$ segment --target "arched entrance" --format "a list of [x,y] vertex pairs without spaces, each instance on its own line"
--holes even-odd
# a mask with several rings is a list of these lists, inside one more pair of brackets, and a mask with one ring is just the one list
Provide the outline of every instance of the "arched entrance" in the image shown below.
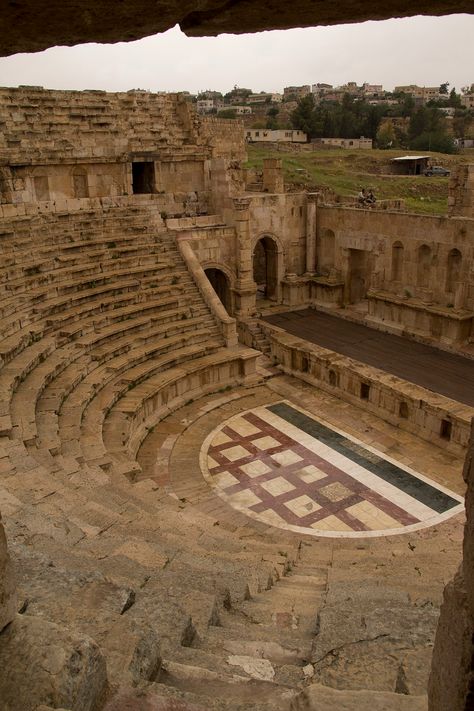
[[255,246],[253,256],[253,277],[257,287],[257,298],[274,300],[278,300],[278,249],[276,241],[267,235],[258,240]]
[[206,268],[205,273],[218,297],[229,314],[232,315],[233,308],[232,305],[232,299],[229,278],[223,271],[217,268]]

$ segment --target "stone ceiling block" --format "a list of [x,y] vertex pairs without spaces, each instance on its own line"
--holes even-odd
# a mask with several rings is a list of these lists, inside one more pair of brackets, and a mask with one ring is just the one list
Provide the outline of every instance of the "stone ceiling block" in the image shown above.
[[54,45],[73,45],[86,42],[109,42],[130,41],[168,30],[178,23],[188,36],[211,36],[223,33],[243,33],[274,29],[358,22],[408,16],[415,14],[436,15],[472,12],[472,0],[419,0],[416,6],[407,0],[387,0],[383,3],[374,4],[367,1],[343,0],[337,3],[329,3],[322,0],[296,0],[290,3],[285,0],[193,0],[121,0],[80,0],[76,2],[60,0],[20,0],[16,2],[3,3],[0,21],[0,56],[38,51]]

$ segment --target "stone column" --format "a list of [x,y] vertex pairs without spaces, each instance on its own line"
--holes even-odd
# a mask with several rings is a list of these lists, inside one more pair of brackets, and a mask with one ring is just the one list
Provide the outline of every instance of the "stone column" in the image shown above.
[[317,205],[319,197],[319,193],[307,193],[306,212],[306,274],[310,275],[315,272],[316,264],[316,245],[317,215]]
[[265,192],[272,193],[284,193],[284,183],[282,165],[282,159],[264,159],[263,164],[263,188]]
[[455,289],[454,306],[455,310],[460,310],[464,308],[468,292],[469,287],[468,283],[464,282],[458,282]]
[[15,587],[11,562],[8,554],[6,538],[1,520],[0,514],[0,631],[14,619],[16,612],[16,600]]
[[342,305],[350,303],[350,282],[351,278],[350,267],[350,250],[347,248],[343,248],[341,251],[340,263],[341,269],[341,277],[344,282],[343,292],[342,299]]
[[251,198],[240,197],[233,200],[235,227],[237,235],[237,280],[235,289],[236,311],[237,315],[241,317],[249,316],[255,313],[256,309],[256,287],[253,277],[253,258],[251,245],[250,224],[250,216],[249,209]]

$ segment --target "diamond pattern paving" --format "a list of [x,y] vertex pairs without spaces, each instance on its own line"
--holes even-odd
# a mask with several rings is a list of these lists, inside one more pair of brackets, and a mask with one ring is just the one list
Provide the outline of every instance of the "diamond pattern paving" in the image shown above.
[[286,402],[256,408],[229,419],[212,432],[204,442],[201,459],[204,476],[213,489],[234,508],[267,524],[315,536],[371,536],[397,534],[433,525],[459,512],[463,506],[462,498],[428,479]]

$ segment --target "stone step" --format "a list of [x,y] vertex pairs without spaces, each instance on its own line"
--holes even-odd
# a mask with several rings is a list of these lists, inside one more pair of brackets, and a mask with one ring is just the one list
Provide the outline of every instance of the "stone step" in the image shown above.
[[[293,692],[284,691],[280,694],[276,694],[276,700],[261,699],[257,691],[259,683],[251,681],[245,686],[245,696],[241,699],[227,699],[221,695],[214,697],[203,697],[197,692],[184,691],[159,683],[141,684],[138,688],[126,687],[119,689],[106,705],[103,711],[142,711],[145,707],[151,711],[167,711],[171,708],[175,711],[206,711],[210,709],[217,711],[289,711],[291,700],[294,696]],[[252,692],[250,700],[246,699],[248,690]],[[265,693],[261,695],[265,697]]]
[[291,711],[428,711],[427,696],[413,696],[388,692],[378,692],[363,690],[340,690],[317,684],[313,684],[296,696],[291,705]]

